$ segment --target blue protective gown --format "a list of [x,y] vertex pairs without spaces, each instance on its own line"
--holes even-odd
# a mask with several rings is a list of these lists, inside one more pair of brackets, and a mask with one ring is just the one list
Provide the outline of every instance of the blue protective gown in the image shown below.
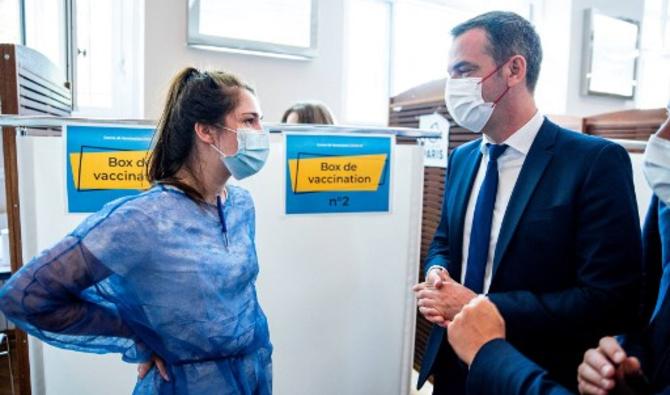
[[0,292],[0,309],[24,331],[54,346],[79,351],[98,353],[119,352],[127,362],[147,361],[153,351],[165,361],[171,378],[169,382],[162,380],[155,368],[135,386],[134,394],[271,394],[271,346],[266,318],[258,303],[255,287],[258,265],[254,242],[255,218],[253,203],[248,192],[238,187],[228,187],[228,197],[221,207],[228,241],[226,246],[221,219],[217,207],[197,204],[178,189],[159,185],[139,195],[114,201],[86,219],[79,227],[60,242],[33,259],[11,278]]

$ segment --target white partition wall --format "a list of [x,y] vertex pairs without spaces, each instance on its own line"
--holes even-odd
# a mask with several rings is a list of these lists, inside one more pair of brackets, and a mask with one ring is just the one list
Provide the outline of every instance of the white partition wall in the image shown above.
[[[256,228],[260,270],[258,289],[260,301],[269,318],[271,337],[274,347],[274,393],[280,395],[321,394],[373,394],[388,395],[409,393],[413,349],[415,308],[411,287],[416,282],[419,257],[423,178],[423,153],[416,145],[395,145],[391,162],[391,213],[308,215],[284,215],[284,150],[282,136],[273,133],[270,157],[266,166],[258,175],[239,183],[252,192],[256,206]],[[18,141],[24,261],[56,242],[79,223],[86,216],[66,214],[63,140],[57,137],[19,137]],[[130,394],[135,382],[135,367],[121,362],[119,355],[103,356],[75,353],[43,345],[33,339],[30,347],[34,394]]]

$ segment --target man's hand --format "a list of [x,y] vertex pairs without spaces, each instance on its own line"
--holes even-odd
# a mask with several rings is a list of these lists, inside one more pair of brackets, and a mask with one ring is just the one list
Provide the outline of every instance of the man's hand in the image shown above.
[[[446,270],[439,267],[434,267],[427,272],[425,282],[417,284],[413,288],[418,304],[418,292],[427,289],[441,289],[444,283],[450,280],[449,274]],[[421,313],[428,321],[438,325],[446,325],[444,318],[437,309],[431,309],[418,307]]]
[[449,275],[447,270],[438,266],[431,268],[427,274],[425,283],[437,289],[441,289],[443,284],[451,279]]
[[579,391],[581,394],[598,395],[605,395],[616,386],[618,381],[624,380],[628,377],[642,375],[640,363],[638,359],[634,357],[628,357],[623,349],[614,337],[604,337],[600,340],[598,348],[590,349],[585,353],[583,362],[578,369],[578,377]]
[[[442,271],[440,279],[432,280],[429,278],[427,282],[418,284],[413,288],[416,298],[420,313],[429,321],[440,326],[446,327],[453,317],[461,310],[464,305],[477,296],[474,292],[451,279],[446,271]],[[429,275],[433,274],[433,270]]]
[[158,372],[162,378],[166,381],[170,381],[164,361],[159,357],[157,355],[153,354],[151,359],[149,361],[140,363],[138,366],[138,377],[140,380],[144,378],[154,365],[155,365],[158,370]]
[[489,299],[481,294],[464,306],[461,312],[457,314],[448,326],[448,341],[460,359],[464,361],[469,366],[478,352],[484,344],[494,339],[505,339],[505,322],[496,307]]

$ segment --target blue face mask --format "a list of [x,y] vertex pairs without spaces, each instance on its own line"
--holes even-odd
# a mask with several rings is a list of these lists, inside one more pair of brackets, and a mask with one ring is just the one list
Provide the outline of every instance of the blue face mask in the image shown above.
[[255,174],[263,167],[269,154],[269,134],[267,131],[251,129],[240,129],[236,130],[225,127],[223,128],[227,130],[235,133],[237,137],[238,151],[233,155],[227,155],[214,145],[210,144],[221,156],[221,160],[226,167],[235,179],[240,180]]

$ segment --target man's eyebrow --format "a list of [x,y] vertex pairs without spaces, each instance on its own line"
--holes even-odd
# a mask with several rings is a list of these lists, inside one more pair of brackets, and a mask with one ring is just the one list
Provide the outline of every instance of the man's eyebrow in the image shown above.
[[469,67],[476,68],[476,64],[475,66],[473,63],[466,61],[460,61],[450,67],[450,71],[456,70],[465,67]]

